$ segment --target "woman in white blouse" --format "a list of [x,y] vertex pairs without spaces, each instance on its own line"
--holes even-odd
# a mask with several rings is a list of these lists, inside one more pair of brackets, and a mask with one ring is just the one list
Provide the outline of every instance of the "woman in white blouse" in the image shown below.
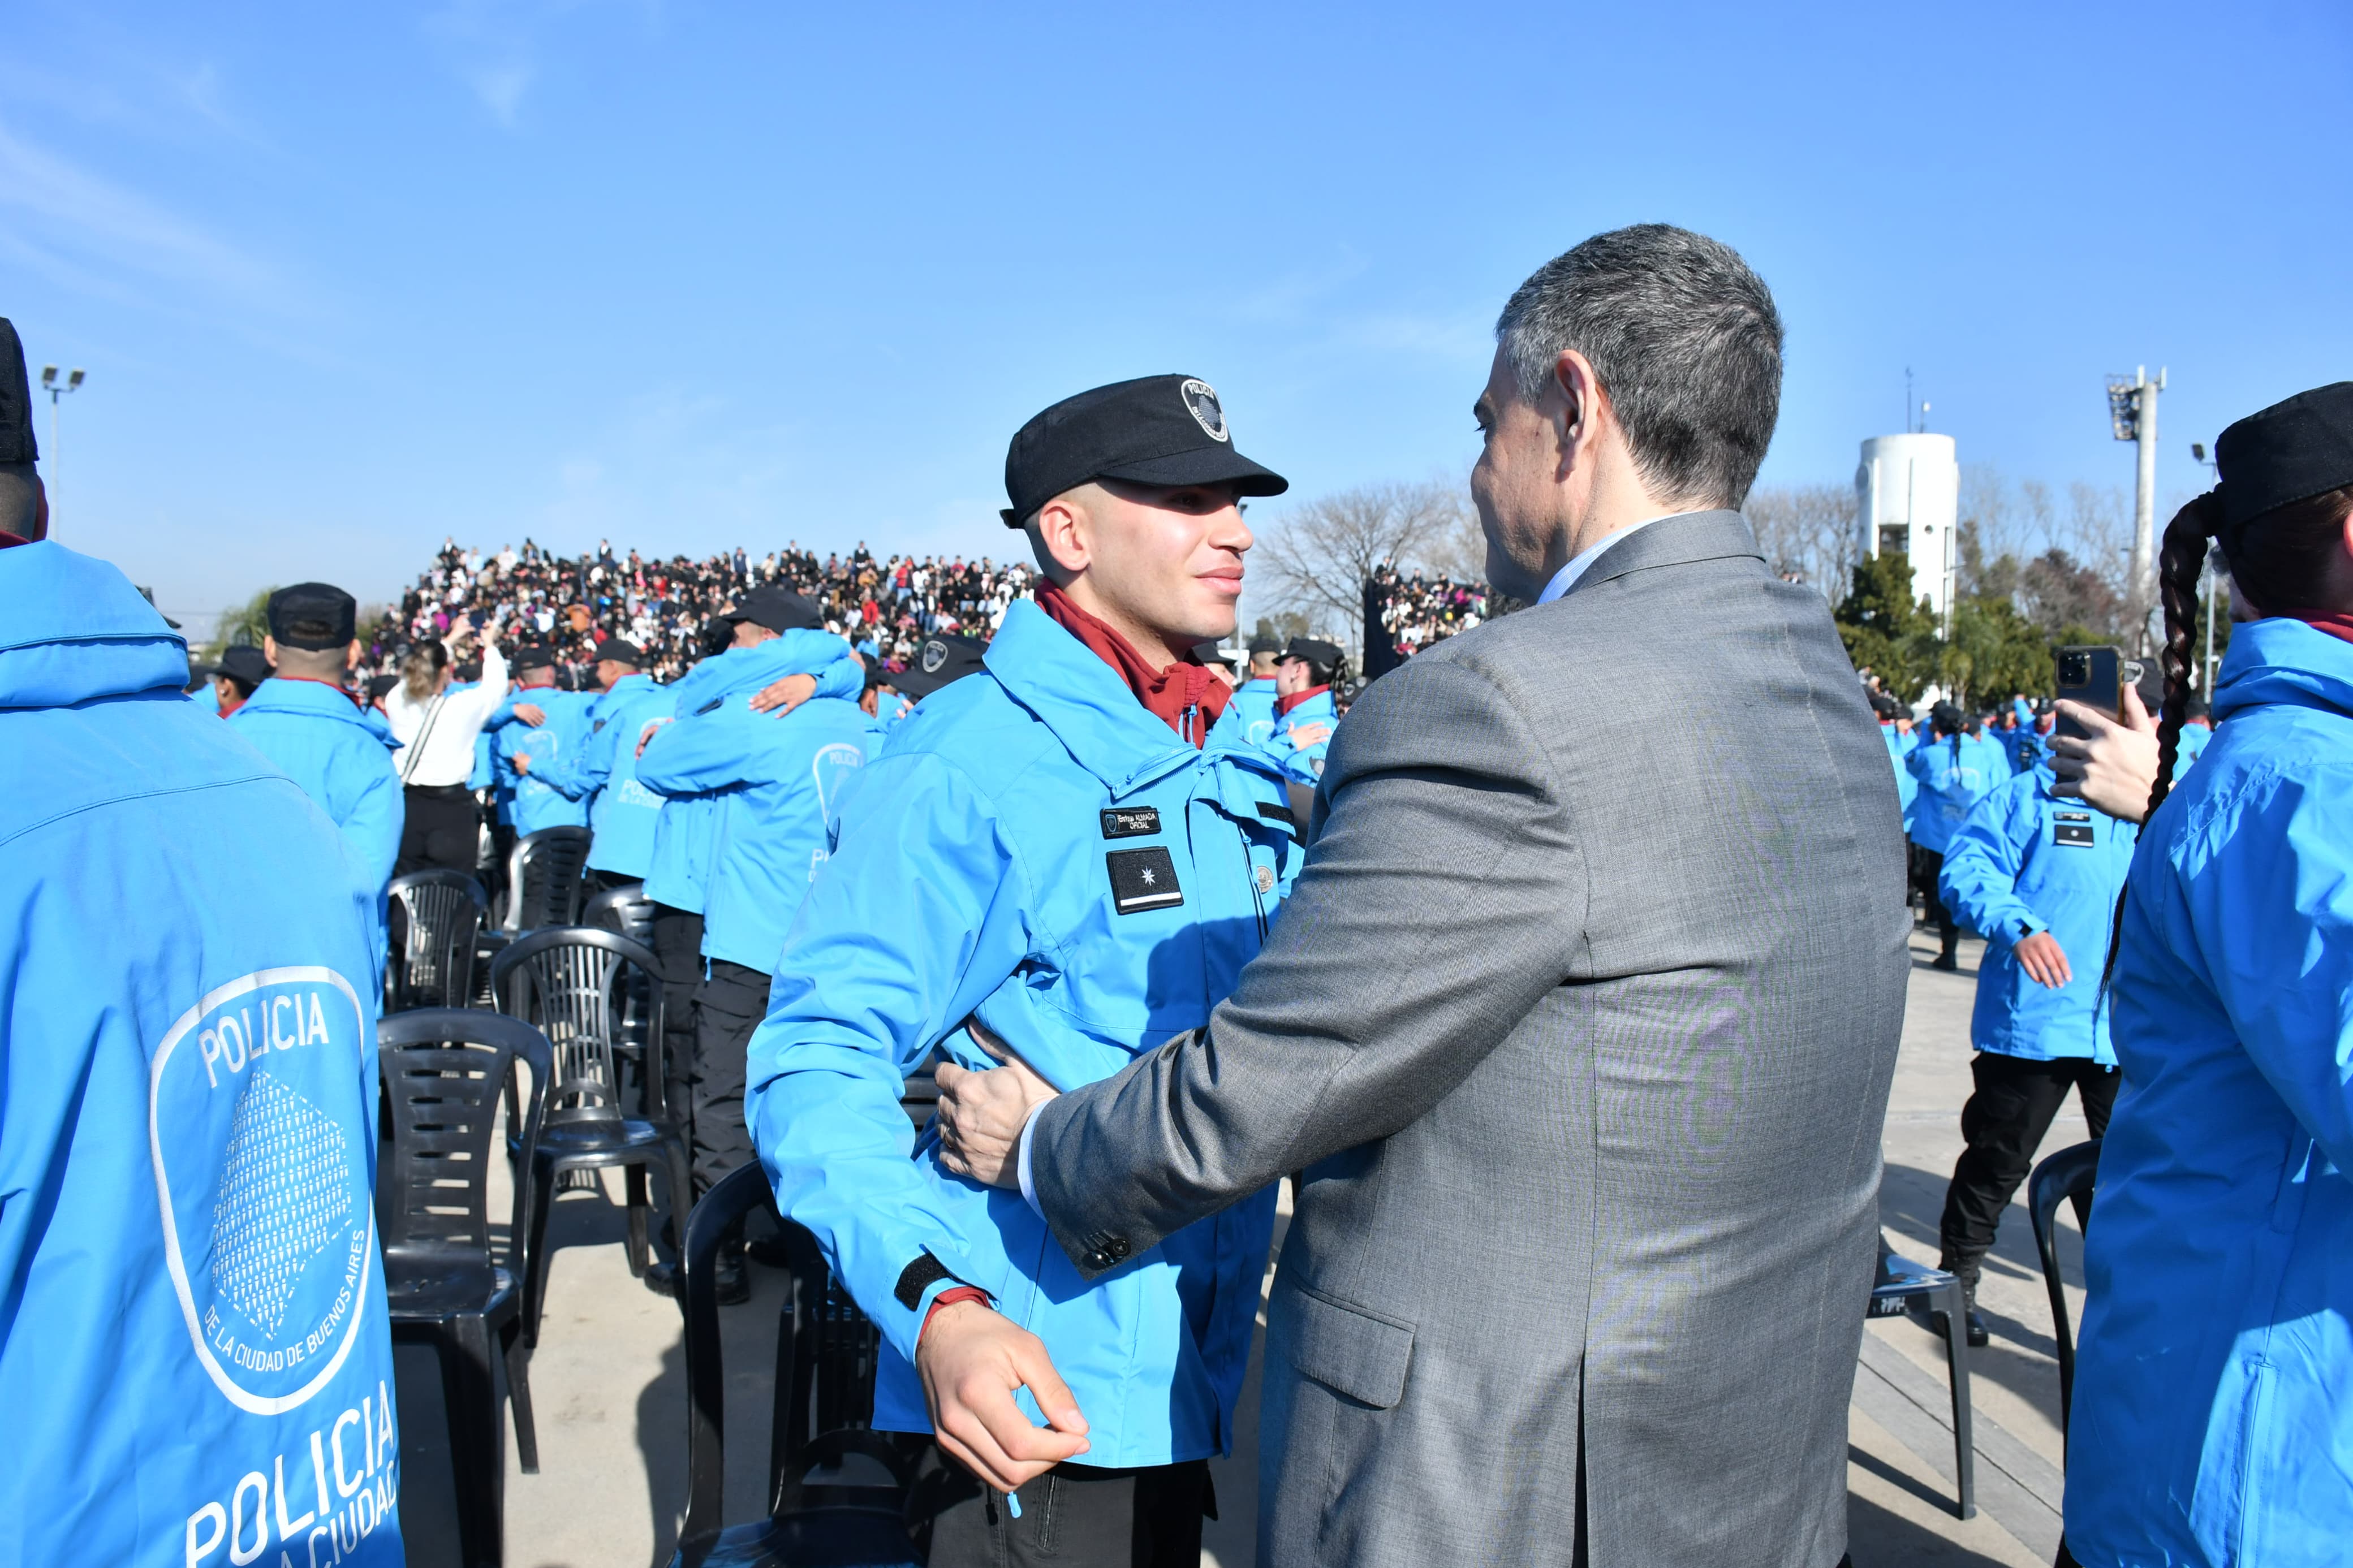
[[384,706],[394,737],[403,744],[396,761],[405,789],[406,814],[396,875],[440,867],[471,873],[476,867],[480,827],[477,805],[466,784],[472,771],[476,736],[507,698],[508,668],[498,648],[496,626],[485,626],[480,634],[482,649],[481,680],[472,687],[452,691],[453,663],[448,647],[438,639],[419,642],[404,661],[401,682],[385,696]]

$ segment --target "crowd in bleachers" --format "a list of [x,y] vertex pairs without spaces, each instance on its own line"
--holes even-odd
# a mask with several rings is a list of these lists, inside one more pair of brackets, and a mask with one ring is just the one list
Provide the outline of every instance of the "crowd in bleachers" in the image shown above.
[[529,540],[491,552],[448,542],[370,636],[368,668],[382,677],[396,672],[403,648],[421,639],[495,625],[507,637],[549,644],[565,668],[584,669],[598,639],[624,637],[644,650],[649,673],[668,682],[702,657],[713,617],[742,595],[761,584],[780,584],[818,603],[832,630],[891,670],[903,669],[922,639],[937,633],[990,636],[1013,599],[1029,595],[1033,571],[1027,563],[952,556],[874,555],[862,542],[846,556],[835,551],[822,557],[793,542],[756,557],[742,547],[702,560],[649,557],[633,549],[617,555],[607,542],[576,558],[559,557]]
[[[1444,574],[1427,575],[1419,569],[1404,574],[1386,562],[1374,570],[1367,601],[1378,622],[1378,631],[1368,623],[1366,639],[1369,647],[1377,636],[1385,637],[1399,659],[1409,658],[1436,642],[1479,626],[1488,615],[1488,590],[1483,583],[1456,579]],[[1386,667],[1368,659],[1367,668]]]

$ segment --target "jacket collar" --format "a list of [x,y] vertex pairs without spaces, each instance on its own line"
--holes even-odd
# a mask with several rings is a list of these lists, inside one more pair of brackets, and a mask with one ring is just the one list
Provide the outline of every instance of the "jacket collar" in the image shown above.
[[1736,510],[1721,510],[1669,516],[1640,527],[1606,551],[1562,597],[1567,599],[1598,584],[1643,570],[1722,559],[1745,557],[1764,560],[1746,521]]
[[272,677],[264,680],[238,711],[290,711],[322,716],[368,728],[357,705],[343,691],[319,681]]
[[2353,645],[2295,619],[2272,617],[2235,626],[2217,676],[2211,711],[2219,723],[2239,710],[2263,705],[2298,706],[2353,715]]
[[1018,600],[1010,605],[983,659],[988,673],[1013,700],[1044,723],[1082,767],[1099,779],[1116,799],[1159,780],[1183,765],[1205,757],[1230,759],[1250,766],[1254,760],[1230,702],[1200,751],[1180,741],[1166,723],[1144,708],[1115,670],[1029,601]]
[[44,540],[0,552],[0,599],[9,609],[0,619],[0,708],[49,707],[184,685],[188,670],[185,640],[112,564]]

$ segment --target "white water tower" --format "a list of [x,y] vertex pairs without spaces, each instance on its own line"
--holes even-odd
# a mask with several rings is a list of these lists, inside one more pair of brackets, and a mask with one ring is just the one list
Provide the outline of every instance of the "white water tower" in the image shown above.
[[1958,559],[1957,531],[1959,475],[1954,438],[1947,435],[1911,433],[1864,439],[1857,474],[1859,543],[1866,556],[1904,553],[1913,562],[1913,594],[1927,598],[1940,627],[1948,633]]

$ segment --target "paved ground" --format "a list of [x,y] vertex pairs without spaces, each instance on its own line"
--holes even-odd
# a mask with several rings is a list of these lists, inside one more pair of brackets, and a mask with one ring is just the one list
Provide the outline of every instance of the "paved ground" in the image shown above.
[[[579,1192],[557,1203],[549,1313],[531,1374],[537,1412],[542,1472],[521,1476],[510,1452],[506,1511],[509,1560],[522,1568],[638,1568],[669,1559],[685,1489],[683,1363],[678,1312],[628,1275],[621,1245],[622,1210],[606,1196]],[[1866,1330],[1849,1428],[1852,1552],[1858,1568],[2050,1563],[2058,1537],[2061,1449],[2050,1316],[2024,1213],[2014,1208],[1987,1271],[1981,1302],[1996,1334],[1992,1350],[1976,1354],[1973,1384],[1979,1515],[1966,1523],[1953,1517],[1953,1455],[1943,1342],[1911,1320],[1882,1320]],[[1928,970],[1933,945],[1918,936],[1904,1047],[1887,1121],[1882,1214],[1887,1239],[1899,1254],[1933,1264],[1937,1214],[1958,1142],[1957,1114],[1968,1089],[1967,1027],[1978,949],[1967,943],[1958,976]],[[752,1518],[760,1510],[781,1276],[755,1269],[755,1301],[723,1313],[728,1366],[729,1518]],[[406,1453],[403,1508],[414,1564],[455,1563],[438,1384],[429,1356],[402,1350],[400,1396]],[[1209,1527],[1204,1568],[1251,1563],[1255,1452],[1248,1447],[1220,1466],[1216,1483],[1224,1518]],[[2046,1142],[2045,1152],[2082,1139],[2084,1126],[2072,1106]],[[2069,1216],[2062,1247],[2080,1311],[2080,1252]],[[1255,1367],[1239,1427],[1255,1430]]]

